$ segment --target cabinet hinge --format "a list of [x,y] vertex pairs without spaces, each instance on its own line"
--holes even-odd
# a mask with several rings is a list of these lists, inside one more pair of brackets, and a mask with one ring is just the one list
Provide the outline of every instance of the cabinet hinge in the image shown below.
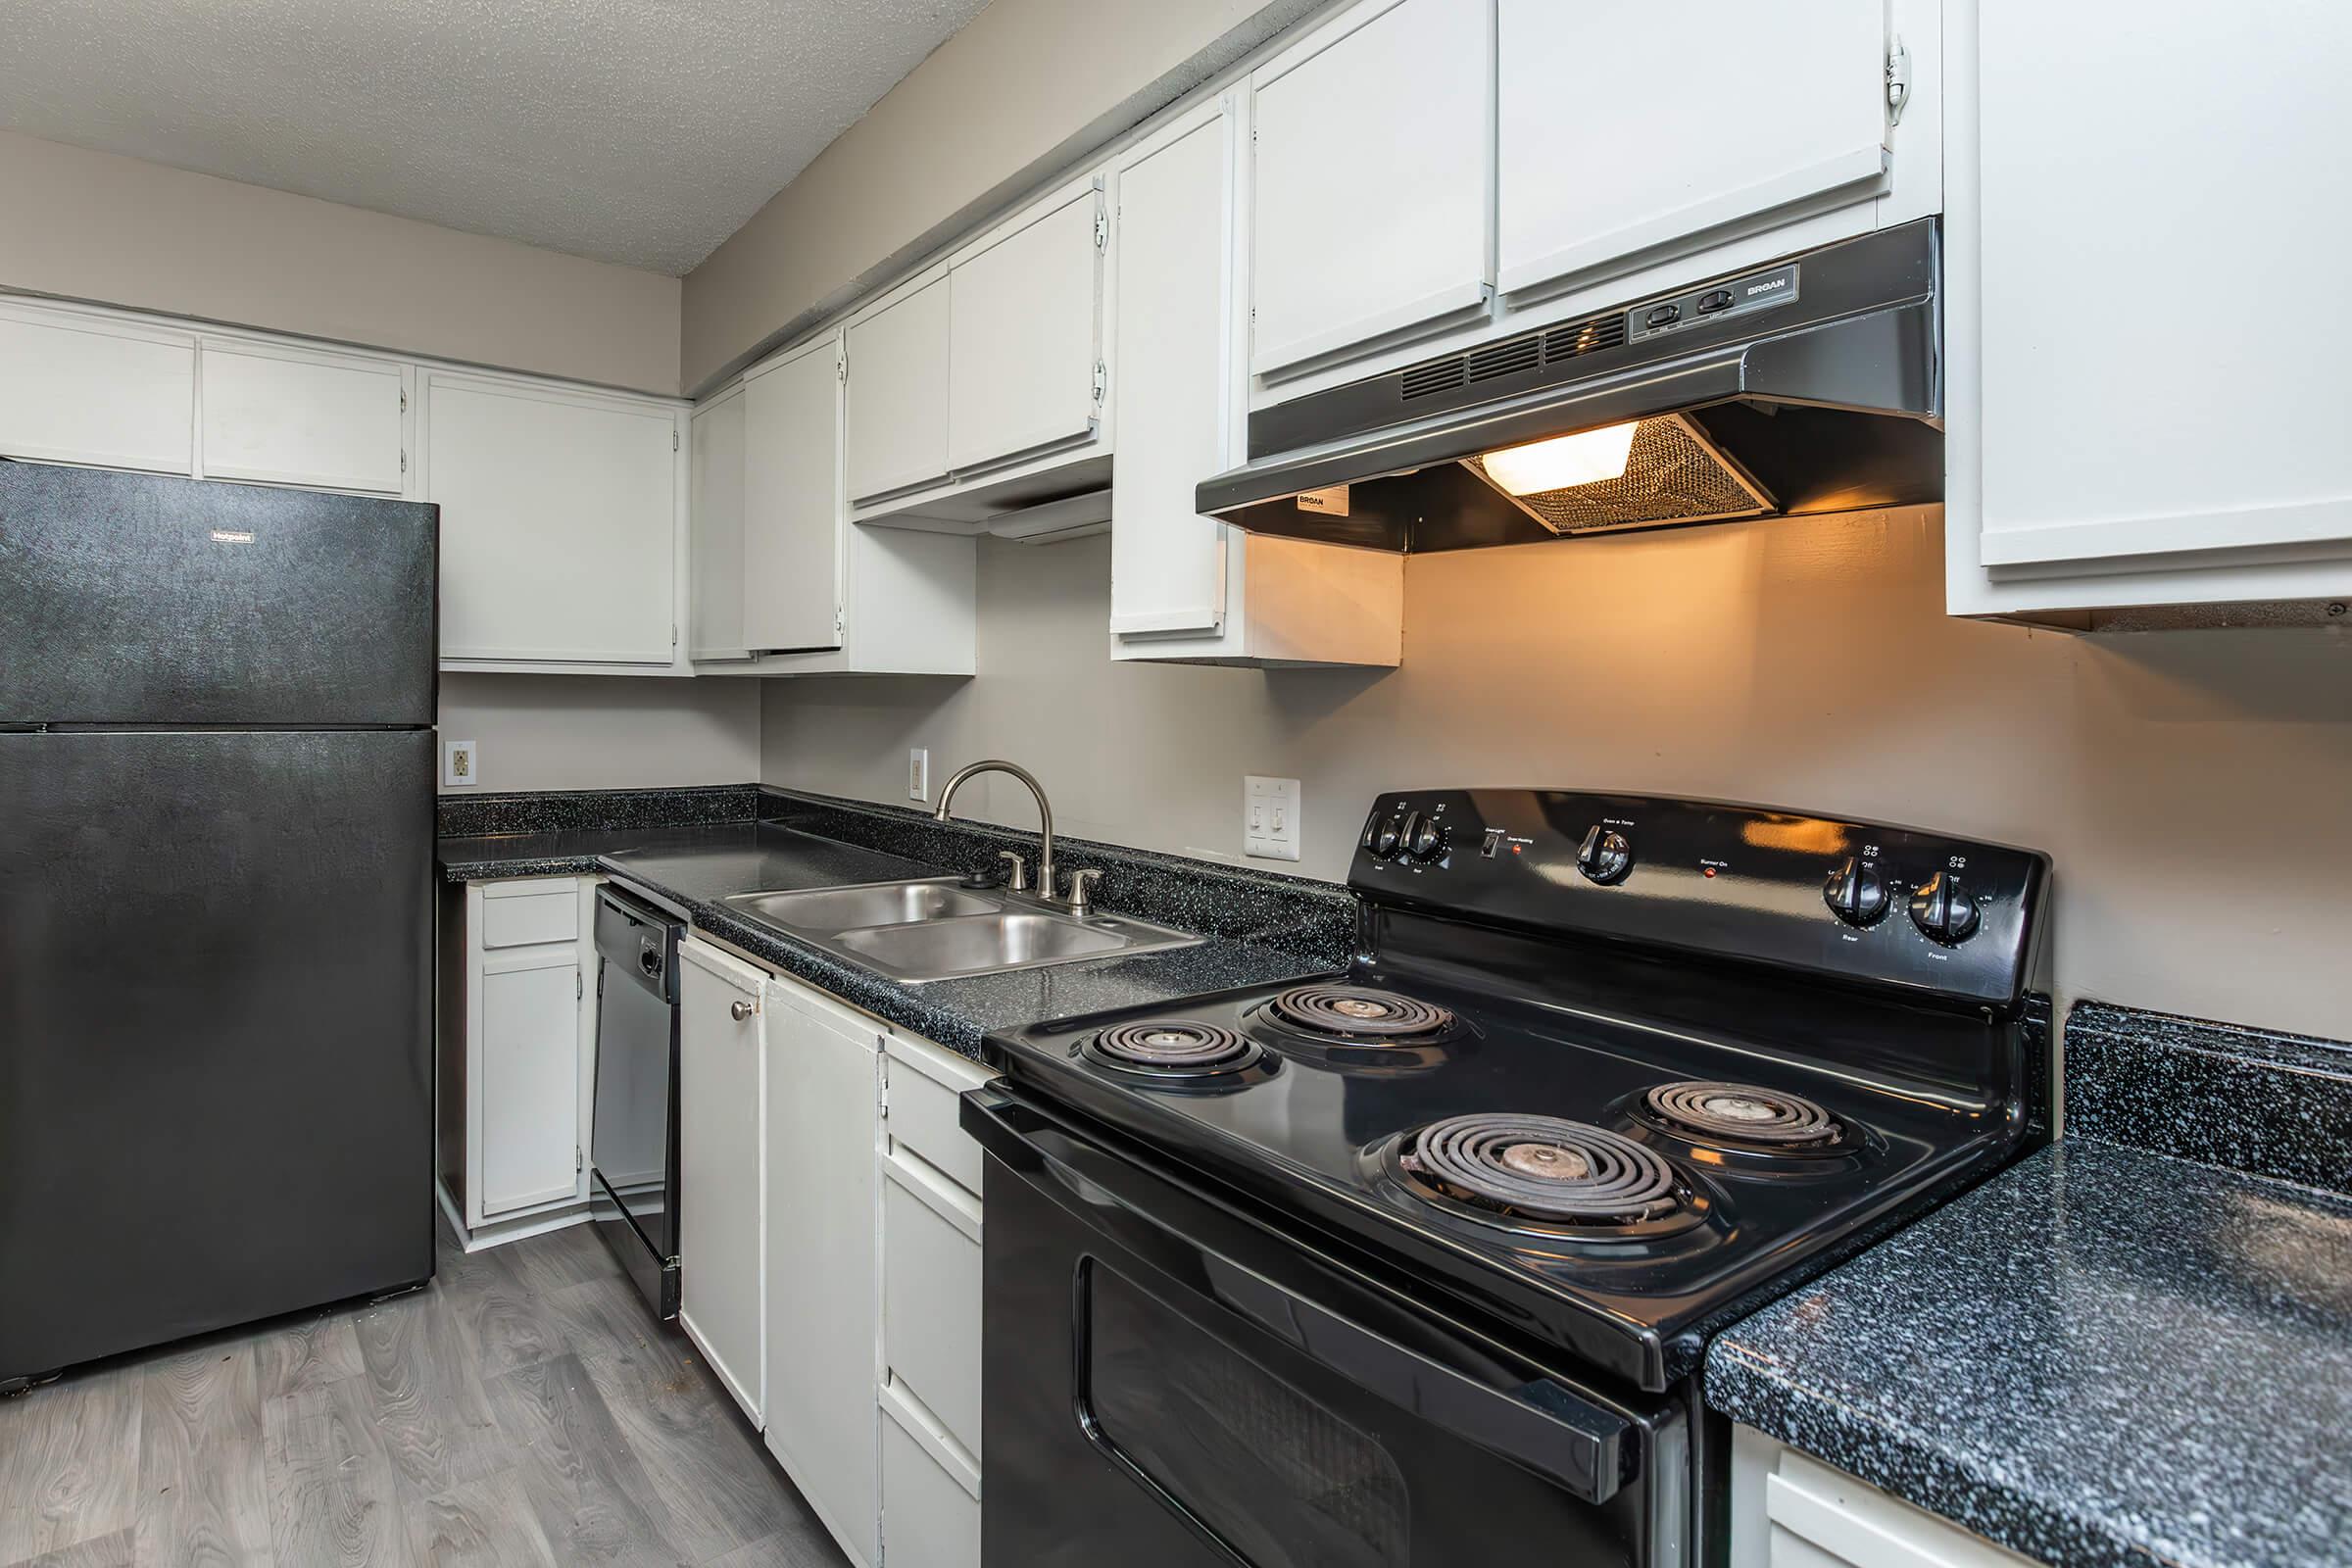
[[1106,213],[1098,207],[1094,220],[1094,243],[1099,252],[1106,249],[1109,225],[1109,220]]
[[575,1143],[575,1175],[584,1169],[584,1154],[580,1146]]
[[408,395],[404,388],[399,395],[399,409],[401,413],[406,414],[408,407]]
[[400,455],[400,472],[405,475],[408,468],[407,455],[404,447]]
[[1890,124],[1899,124],[1911,88],[1911,69],[1909,55],[1901,38],[1898,34],[1891,40],[1886,67],[1886,98]]
[[846,383],[848,367],[846,356],[837,356],[836,366],[837,373],[837,381]]
[[673,423],[672,440],[672,448],[674,453],[680,449],[680,438],[679,433]]
[[575,970],[575,1002],[584,1000],[584,977],[579,971]]
[[882,1059],[878,1090],[878,1118],[887,1121],[889,1113],[889,1091],[890,1085],[889,1060],[886,1054]]
[[837,604],[834,623],[836,640],[842,637],[846,634],[846,608]]
[[1094,368],[1093,386],[1093,401],[1099,407],[1103,403],[1106,395],[1106,365],[1099,359]]

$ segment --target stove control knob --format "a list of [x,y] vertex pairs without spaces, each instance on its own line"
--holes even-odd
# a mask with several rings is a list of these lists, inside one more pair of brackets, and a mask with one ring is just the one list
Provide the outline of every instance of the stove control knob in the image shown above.
[[1369,848],[1372,855],[1384,860],[1391,858],[1396,854],[1403,836],[1403,823],[1398,817],[1391,816],[1381,820],[1374,831]]
[[1877,923],[1886,912],[1889,902],[1885,879],[1876,863],[1850,858],[1829,874],[1824,890],[1825,903],[1840,919],[1850,925],[1867,928]]
[[1417,814],[1407,819],[1403,837],[1404,853],[1416,860],[1434,860],[1442,854],[1446,844],[1444,833],[1435,817]]
[[1964,942],[1978,929],[1981,912],[1960,879],[1948,872],[1941,872],[1917,889],[1910,903],[1911,917],[1920,931],[1937,943],[1949,946]]
[[1588,879],[1597,884],[1608,885],[1622,880],[1631,869],[1633,858],[1632,846],[1622,834],[1596,824],[1588,831],[1576,855],[1578,868]]

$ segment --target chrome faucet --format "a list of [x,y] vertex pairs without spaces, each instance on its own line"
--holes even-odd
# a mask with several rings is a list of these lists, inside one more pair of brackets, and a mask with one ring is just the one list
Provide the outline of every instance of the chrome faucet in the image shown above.
[[[1058,902],[1054,866],[1054,840],[1051,809],[1045,792],[1035,777],[1023,768],[1011,762],[998,760],[984,760],[964,766],[952,775],[943,787],[933,816],[937,822],[949,822],[952,803],[958,788],[968,779],[980,773],[994,771],[1008,774],[1025,784],[1035,798],[1041,820],[1041,847],[1037,882],[1038,895],[1049,902]],[[1016,890],[1020,885],[1016,877],[1012,885]]]

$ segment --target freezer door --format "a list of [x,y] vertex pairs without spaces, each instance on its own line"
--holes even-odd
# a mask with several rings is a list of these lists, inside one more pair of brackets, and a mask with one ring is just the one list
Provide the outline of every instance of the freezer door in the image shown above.
[[0,734],[0,1382],[182,1336],[421,1281],[433,1272],[430,731]]
[[429,725],[435,720],[437,507],[421,504],[151,475],[0,462],[0,725],[38,723],[353,726]]

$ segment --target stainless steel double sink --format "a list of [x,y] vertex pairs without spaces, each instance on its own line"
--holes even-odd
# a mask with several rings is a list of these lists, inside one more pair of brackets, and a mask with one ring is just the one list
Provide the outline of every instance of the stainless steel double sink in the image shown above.
[[970,889],[952,876],[849,886],[737,894],[727,900],[749,917],[866,968],[909,984],[1198,946],[1203,938],[1178,929],[1125,916],[1098,913],[1076,914],[1034,897],[999,890]]

